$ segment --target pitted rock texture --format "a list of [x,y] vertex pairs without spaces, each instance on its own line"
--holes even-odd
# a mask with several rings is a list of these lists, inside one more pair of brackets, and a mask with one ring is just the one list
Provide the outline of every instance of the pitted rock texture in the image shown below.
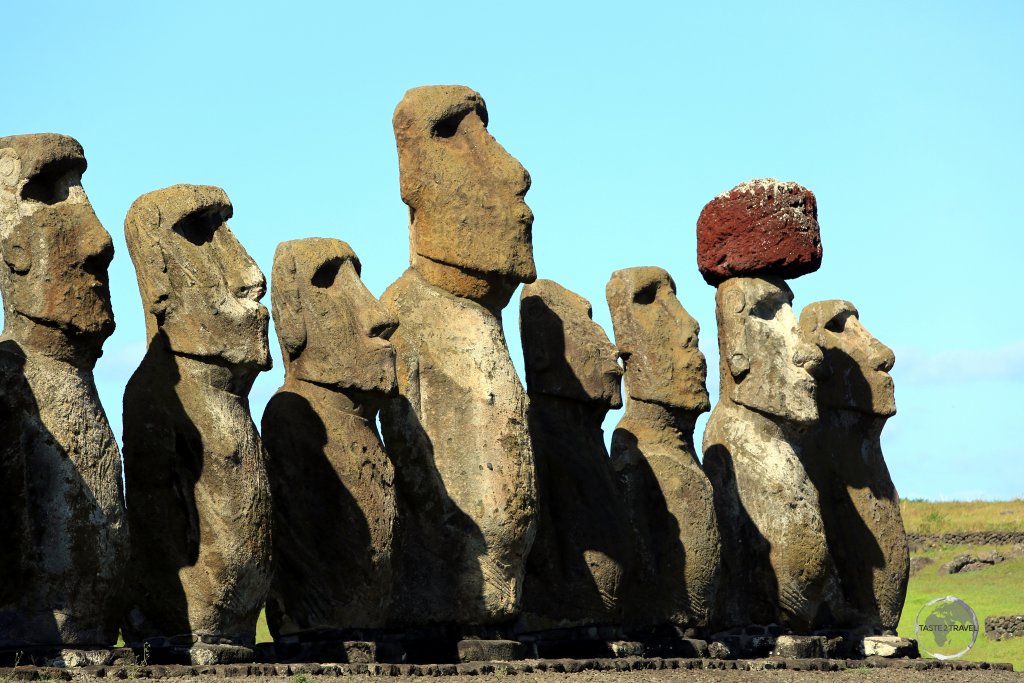
[[233,207],[222,189],[206,186],[178,185],[141,196],[132,206],[125,221],[126,241],[135,266],[150,336],[147,354],[129,382],[124,396],[124,458],[132,547],[126,612],[122,628],[126,643],[186,646],[199,642],[215,645],[252,647],[257,620],[270,584],[270,495],[265,452],[249,412],[247,395],[257,374],[271,366],[267,336],[269,313],[258,301],[265,292],[265,278],[227,226]]
[[697,460],[692,440],[696,418],[710,407],[705,383],[706,361],[698,346],[699,327],[677,299],[675,283],[666,271],[651,266],[616,271],[605,288],[617,343],[625,365],[626,411],[612,435],[611,458],[636,540],[635,573],[625,600],[625,620],[628,628],[668,626],[701,628],[709,624],[720,577],[720,539],[711,485]]
[[848,301],[832,300],[808,304],[801,313],[800,322],[805,339],[816,344],[823,354],[817,397],[820,419],[808,430],[803,447],[805,465],[822,501],[822,517],[838,584],[827,599],[833,626],[854,628],[865,626],[895,631],[901,615],[910,574],[909,549],[900,511],[900,500],[883,457],[880,435],[887,420],[896,412],[894,385],[889,373],[895,362],[893,351],[873,337],[861,323],[857,309]]
[[781,279],[731,278],[718,287],[716,299],[720,360],[720,396],[703,434],[704,468],[714,488],[715,508],[723,534],[723,586],[745,585],[742,591],[720,591],[718,613],[721,627],[774,623],[799,631],[815,627],[833,569],[827,544],[819,494],[805,468],[801,448],[806,430],[818,420],[814,375],[822,361],[821,350],[803,340],[791,305],[793,294]]
[[285,363],[285,382],[270,401],[263,415],[261,434],[269,456],[268,470],[273,496],[274,522],[274,576],[267,604],[267,622],[274,639],[301,634],[306,639],[354,629],[372,629],[385,627],[392,586],[392,555],[396,518],[394,469],[383,448],[375,423],[380,401],[395,394],[395,350],[389,339],[398,322],[360,281],[360,263],[352,249],[341,240],[312,238],[281,243],[275,252],[272,296],[274,320]]
[[0,284],[4,306],[4,329],[0,341],[0,576],[0,647],[19,648],[34,645],[98,646],[112,644],[116,639],[128,540],[119,451],[97,394],[92,370],[114,326],[107,271],[113,255],[112,240],[98,220],[80,182],[87,163],[78,141],[59,134],[40,134],[0,138]]
[[633,536],[627,512],[613,476],[601,426],[608,409],[622,407],[620,388],[622,371],[617,362],[617,349],[592,317],[590,302],[550,280],[539,280],[524,288],[520,302],[520,321],[529,399],[529,427],[537,468],[538,512],[537,537],[529,554],[523,591],[523,615],[517,628],[525,632],[597,624],[621,624],[621,597],[629,582],[629,570],[634,557]]
[[456,623],[466,626],[510,624],[518,614],[526,558],[535,535],[536,497],[533,454],[527,427],[527,398],[510,359],[499,314],[519,284],[537,279],[532,250],[532,213],[523,199],[531,183],[525,169],[498,144],[486,129],[487,111],[480,94],[461,86],[429,86],[410,90],[396,108],[393,121],[398,153],[402,200],[409,206],[411,267],[382,295],[382,301],[400,320],[394,337],[399,395],[381,409],[381,423],[389,455],[395,464],[399,527],[396,597],[392,611],[395,626]]
[[428,284],[411,268],[380,297],[399,320],[399,328],[391,338],[397,350],[398,396],[381,409],[381,423],[387,450],[395,466],[400,535],[396,555],[397,582],[392,612],[395,625],[460,623],[470,625],[510,623],[518,615],[526,558],[535,537],[536,495],[534,458],[527,427],[527,398],[509,356],[500,320],[484,306]]
[[821,265],[822,249],[815,197],[811,191],[795,183],[778,181],[774,179],[756,179],[741,184],[715,198],[704,207],[697,221],[697,257],[698,267],[707,284],[716,285],[730,277],[766,277],[794,278],[816,271]]

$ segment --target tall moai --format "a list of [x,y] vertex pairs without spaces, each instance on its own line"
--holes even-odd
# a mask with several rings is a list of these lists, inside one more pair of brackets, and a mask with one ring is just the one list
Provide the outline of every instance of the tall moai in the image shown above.
[[396,517],[393,466],[385,453],[375,422],[380,403],[396,393],[394,346],[388,341],[398,325],[393,315],[367,290],[360,279],[361,264],[349,245],[337,239],[311,238],[280,243],[275,254],[272,278],[272,311],[285,365],[285,382],[269,402],[263,416],[261,433],[268,453],[274,515],[274,575],[267,603],[267,621],[275,642],[291,636],[311,640],[349,637],[352,632],[385,628],[392,585],[391,559]]
[[234,209],[223,189],[209,186],[177,185],[140,196],[132,205],[125,220],[126,240],[136,271],[145,313],[148,342],[147,354],[127,385],[124,400],[124,455],[128,510],[132,533],[132,553],[123,632],[127,644],[147,642],[156,647],[190,648],[195,664],[251,656],[257,618],[270,585],[271,511],[265,452],[250,415],[247,395],[257,374],[271,367],[267,336],[269,313],[259,302],[265,291],[265,277],[226,225]]
[[525,562],[535,534],[536,497],[533,456],[527,426],[527,398],[509,355],[499,314],[519,284],[536,279],[531,238],[533,215],[523,198],[531,183],[527,171],[487,132],[487,110],[481,95],[462,86],[428,86],[409,90],[394,112],[402,200],[409,206],[411,266],[380,298],[401,323],[392,340],[397,350],[398,396],[383,405],[381,421],[385,444],[395,466],[400,530],[396,553],[397,581],[392,613],[396,625],[498,626],[511,623],[518,616]]
[[873,337],[860,321],[856,307],[848,301],[830,300],[808,304],[800,314],[800,323],[806,337],[818,345],[824,356],[817,397],[820,419],[808,432],[804,448],[807,454],[808,471],[821,496],[824,527],[840,590],[828,600],[836,625],[895,632],[903,608],[909,577],[909,551],[897,493],[882,454],[880,435],[885,423],[896,411],[894,385],[889,373],[895,362],[893,351]]
[[598,324],[593,321],[590,302],[550,280],[539,280],[523,288],[520,303],[520,324],[529,400],[528,420],[537,470],[538,511],[537,536],[528,558],[524,584],[521,629],[525,632],[622,623],[622,598],[634,556],[633,533],[612,471],[601,425],[609,409],[621,407],[621,369],[617,361],[618,351]]
[[723,585],[736,588],[720,592],[718,626],[729,627],[774,623],[800,631],[817,626],[831,570],[818,493],[805,468],[801,443],[806,430],[818,420],[815,373],[822,360],[821,351],[802,337],[792,306],[793,293],[782,278],[815,271],[821,263],[821,248],[814,195],[800,185],[769,180],[749,181],[714,199],[703,210],[697,224],[698,264],[707,282],[717,285],[716,301],[720,362],[720,395],[703,434],[704,468],[714,487],[716,511],[723,532]]
[[638,267],[616,271],[605,288],[617,344],[625,369],[626,409],[612,436],[611,463],[617,474],[636,539],[636,567],[625,615],[628,627],[642,634],[682,635],[689,629],[701,630],[708,625],[720,578],[720,541],[711,486],[696,457],[692,436],[697,418],[710,408],[706,387],[706,361],[698,346],[699,326],[677,299],[675,283],[665,270],[655,267]]
[[107,270],[113,256],[112,240],[97,218],[80,182],[87,165],[81,144],[65,135],[42,134],[0,137],[0,286],[4,308],[4,326],[0,344],[0,565],[0,648],[21,648],[34,645],[111,646],[117,638],[119,608],[128,549],[128,534],[119,451],[96,391],[92,370],[114,328]]

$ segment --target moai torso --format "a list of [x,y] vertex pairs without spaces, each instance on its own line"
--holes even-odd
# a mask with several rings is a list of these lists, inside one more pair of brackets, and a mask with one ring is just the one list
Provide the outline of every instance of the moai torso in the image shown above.
[[188,647],[196,643],[252,646],[255,638],[255,623],[270,584],[270,493],[263,447],[249,413],[247,394],[258,372],[271,366],[266,336],[269,314],[258,302],[266,287],[262,275],[225,224],[232,207],[223,191],[213,187],[178,185],[141,196],[133,205],[126,219],[126,236],[146,309],[150,348],[125,390],[124,439],[126,481],[132,537],[132,558],[124,632],[125,642]]
[[359,262],[347,244],[338,240],[316,238],[282,243],[275,254],[272,295],[275,324],[285,360],[286,381],[270,401],[262,419],[262,434],[269,456],[268,470],[274,499],[274,577],[267,605],[268,624],[273,636],[338,637],[354,630],[380,629],[386,626],[392,586],[392,556],[396,517],[394,469],[383,448],[375,423],[378,402],[395,393],[395,351],[388,339],[397,327],[394,319],[359,280]]
[[668,628],[702,628],[707,626],[720,575],[719,537],[710,484],[695,457],[692,436],[696,416],[707,410],[706,363],[697,343],[698,326],[679,303],[671,277],[661,268],[643,267],[617,271],[606,286],[618,348],[625,364],[626,412],[613,433],[611,456],[637,538],[637,570],[626,611],[626,624],[635,629]]
[[622,595],[627,587],[635,549],[626,509],[613,476],[601,426],[608,409],[621,407],[620,383],[622,372],[617,362],[617,350],[593,319],[589,302],[550,280],[539,280],[523,289],[520,307],[520,322],[530,400],[528,418],[537,471],[538,511],[537,536],[528,558],[523,593],[523,613],[519,627],[524,632],[594,625],[620,625],[622,620]]
[[119,451],[97,394],[92,371],[104,341],[114,329],[106,272],[114,251],[110,239],[93,212],[79,180],[87,165],[79,143],[66,136],[45,134],[0,138],[0,239],[4,261],[0,277],[5,309],[5,329],[0,341],[0,382],[4,441],[0,449],[4,567],[0,592],[0,647],[112,645],[117,636],[118,603],[122,590],[128,543]]
[[721,593],[721,626],[730,627],[775,623],[799,630],[816,626],[830,569],[818,492],[806,471],[799,445],[806,427],[817,419],[813,372],[822,360],[818,349],[802,340],[791,306],[792,293],[782,280],[771,278],[731,278],[719,285],[716,298],[721,366],[721,393],[704,433],[704,467],[714,487],[716,510],[722,530],[730,530],[723,538],[723,585],[738,587]]
[[895,361],[892,351],[877,340],[861,325],[856,307],[846,301],[824,301],[810,304],[802,311],[800,321],[805,335],[819,345],[824,357],[818,396],[820,419],[808,432],[804,443],[809,473],[821,494],[825,531],[839,586],[828,602],[835,625],[854,628],[865,627],[895,631],[903,608],[909,576],[909,552],[897,494],[884,461],[880,441],[881,430],[896,410],[892,378],[888,373]]
[[399,319],[399,328],[394,337],[399,395],[382,408],[381,421],[388,452],[395,465],[400,525],[398,574],[393,614],[396,625],[425,624],[493,625],[510,623],[517,616],[526,556],[534,537],[535,500],[534,465],[527,427],[527,398],[510,360],[499,315],[518,283],[535,279],[530,233],[532,214],[522,198],[529,186],[529,175],[486,131],[487,110],[479,94],[459,86],[435,86],[409,90],[394,115],[403,201],[410,207],[411,268],[383,294],[381,300]]

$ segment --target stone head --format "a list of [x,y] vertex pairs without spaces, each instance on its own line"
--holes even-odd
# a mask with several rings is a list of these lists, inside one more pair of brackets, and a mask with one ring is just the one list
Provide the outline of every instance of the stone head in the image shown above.
[[5,319],[9,322],[19,319],[61,330],[68,344],[87,347],[94,357],[100,356],[102,343],[114,330],[107,269],[113,257],[111,238],[99,221],[81,185],[81,178],[87,166],[82,147],[72,138],[57,133],[0,137],[0,247],[4,262],[0,267],[0,288],[3,292]]
[[810,422],[819,418],[815,396],[816,384],[814,375],[822,361],[822,354],[816,346],[803,338],[792,307],[793,293],[782,278],[729,278],[718,286],[716,296],[716,313],[718,322],[722,395],[743,406],[796,423]]
[[390,395],[396,392],[395,349],[389,339],[398,326],[397,319],[369,292],[360,279],[361,265],[353,250],[342,240],[323,238],[310,238],[280,243],[275,253],[272,277],[272,306],[275,325],[285,363],[286,374],[290,377],[336,389]]
[[401,196],[409,208],[411,259],[414,267],[423,260],[446,265],[504,284],[510,296],[517,284],[537,279],[532,248],[533,214],[523,199],[530,186],[530,174],[487,132],[488,113],[482,96],[464,86],[426,86],[409,90],[394,111],[393,124],[398,149]]
[[612,318],[616,342],[624,364],[626,391],[630,398],[699,413],[707,412],[711,406],[705,384],[707,371],[706,360],[698,345],[699,326],[677,299],[675,282],[666,271],[657,267],[635,267],[614,272],[605,290]]
[[268,343],[269,312],[259,302],[266,290],[265,277],[225,223],[233,214],[232,204],[222,189],[210,186],[176,185],[142,195],[132,204],[125,221],[126,242],[135,267],[145,310],[149,339],[162,333],[172,353],[215,360],[233,366],[261,370],[271,367]]
[[849,409],[867,414],[888,417],[896,413],[893,379],[889,373],[895,362],[893,351],[873,337],[860,322],[858,311],[852,303],[840,300],[826,300],[807,305],[800,314],[800,324],[806,338],[816,343],[823,353],[824,359],[818,382],[818,402],[820,406],[835,409]]
[[618,352],[601,327],[592,320],[592,308],[587,300],[553,281],[541,279],[525,287],[520,299],[520,327],[524,354],[527,385],[530,392],[561,397],[581,402],[597,404],[607,409],[622,407],[621,388],[622,370],[618,363]]

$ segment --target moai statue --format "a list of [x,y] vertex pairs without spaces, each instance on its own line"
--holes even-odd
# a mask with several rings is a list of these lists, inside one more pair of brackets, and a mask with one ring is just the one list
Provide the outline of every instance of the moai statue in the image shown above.
[[285,382],[270,401],[263,416],[261,433],[268,452],[274,515],[274,576],[267,604],[267,621],[276,642],[291,635],[311,639],[345,638],[352,631],[385,627],[392,583],[391,558],[396,515],[393,466],[384,451],[375,423],[380,401],[395,394],[395,350],[389,340],[398,322],[360,281],[360,262],[348,244],[337,239],[312,238],[281,243],[275,253],[272,282],[273,315],[285,365]]
[[156,647],[191,647],[193,662],[225,661],[250,655],[258,615],[269,589],[271,504],[265,453],[249,412],[248,393],[257,374],[271,367],[267,336],[269,313],[259,302],[265,291],[265,278],[227,226],[233,208],[224,190],[208,186],[177,185],[143,195],[134,202],[125,220],[126,240],[136,271],[145,313],[149,346],[143,361],[128,383],[124,399],[124,460],[132,550],[127,611],[122,630],[128,644],[147,642]]
[[706,361],[698,346],[699,326],[678,301],[674,281],[665,270],[655,267],[636,267],[614,272],[606,288],[617,345],[625,366],[626,411],[612,435],[611,459],[623,492],[637,541],[634,589],[626,609],[626,624],[640,632],[670,628],[673,635],[707,626],[719,582],[720,568],[720,539],[711,486],[696,457],[692,438],[697,417],[710,408],[706,387]]
[[720,595],[720,625],[726,627],[776,623],[800,631],[815,626],[830,570],[830,564],[817,491],[806,472],[799,447],[806,429],[818,419],[813,373],[822,361],[821,351],[802,339],[791,305],[793,294],[784,281],[777,278],[736,277],[719,284],[716,296],[720,361],[720,396],[703,434],[704,468],[714,487],[716,510],[721,528],[729,531],[723,538],[723,585],[731,588]]
[[523,198],[531,182],[526,171],[486,130],[487,112],[482,96],[462,86],[432,86],[410,89],[396,108],[393,121],[399,156],[401,195],[410,213],[411,266],[380,298],[401,323],[392,340],[396,348],[399,395],[380,410],[384,440],[395,467],[400,527],[398,574],[393,613],[396,625],[458,624],[467,627],[509,625],[518,615],[525,561],[535,534],[536,497],[533,458],[527,426],[527,398],[510,359],[499,315],[518,285],[536,279],[531,240],[532,215]]
[[0,138],[0,286],[4,307],[4,327],[0,343],[0,423],[3,437],[0,446],[0,557],[0,649],[38,645],[91,646],[112,645],[116,639],[128,540],[120,455],[94,384],[93,369],[114,326],[107,270],[113,256],[112,240],[98,220],[80,182],[87,163],[81,146],[72,138],[54,133]]
[[818,345],[824,356],[817,397],[820,420],[809,430],[806,447],[808,470],[821,496],[824,525],[841,592],[829,602],[834,619],[847,619],[839,625],[895,631],[903,608],[909,576],[909,552],[897,494],[882,455],[880,435],[887,420],[896,412],[893,381],[889,373],[895,361],[894,353],[870,334],[860,322],[857,309],[848,301],[830,300],[808,304],[801,313],[800,323],[806,337]]
[[523,289],[520,305],[520,323],[529,399],[529,426],[537,467],[538,513],[537,537],[528,558],[523,593],[522,631],[538,631],[595,625],[620,625],[622,613],[620,597],[627,584],[627,574],[635,553],[627,513],[612,472],[601,426],[609,408],[621,408],[621,369],[617,361],[618,351],[592,317],[590,302],[550,280],[539,280]]

